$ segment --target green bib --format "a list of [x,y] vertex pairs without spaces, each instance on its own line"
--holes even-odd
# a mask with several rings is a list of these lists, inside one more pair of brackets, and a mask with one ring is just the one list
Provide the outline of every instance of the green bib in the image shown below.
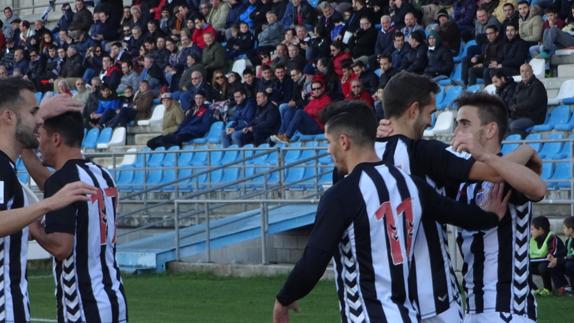
[[567,246],[567,257],[574,257],[574,251],[573,238],[568,238],[566,248]]
[[538,245],[535,239],[533,238],[530,239],[530,251],[529,249],[530,258],[536,259],[537,258],[546,258],[546,257],[548,253],[548,243],[549,239],[555,234],[551,231],[550,230],[541,247],[538,247]]

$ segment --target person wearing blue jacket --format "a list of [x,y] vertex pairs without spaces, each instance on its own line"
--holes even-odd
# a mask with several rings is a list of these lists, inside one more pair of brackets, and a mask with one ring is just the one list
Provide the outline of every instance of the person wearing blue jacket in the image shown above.
[[246,143],[248,139],[247,135],[243,131],[244,128],[251,124],[255,116],[256,108],[255,101],[251,98],[247,98],[244,88],[237,88],[233,94],[234,100],[236,104],[233,114],[227,123],[222,135],[222,142],[224,147],[227,147],[232,144],[242,147]]
[[111,88],[107,85],[103,84],[100,89],[100,98],[98,101],[98,106],[97,110],[90,115],[90,122],[94,125],[101,128],[116,115],[118,111],[121,106],[121,100],[117,98],[117,97]]
[[180,146],[184,143],[192,139],[202,137],[208,132],[212,122],[212,113],[209,107],[205,102],[206,95],[204,91],[197,91],[194,98],[195,103],[194,107],[186,112],[185,118],[175,132],[153,138],[148,141],[147,146],[152,149],[159,147],[169,147],[177,145]]

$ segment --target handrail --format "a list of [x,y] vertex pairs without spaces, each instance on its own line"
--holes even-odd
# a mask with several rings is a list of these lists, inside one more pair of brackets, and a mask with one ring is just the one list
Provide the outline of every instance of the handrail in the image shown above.
[[285,200],[263,199],[257,199],[247,200],[243,199],[225,200],[204,199],[200,200],[186,200],[176,199],[174,201],[175,217],[174,225],[175,235],[175,257],[177,262],[181,259],[180,232],[179,222],[180,218],[179,213],[179,206],[183,204],[203,204],[205,208],[205,232],[206,238],[205,238],[207,258],[207,262],[211,262],[211,232],[210,223],[209,204],[260,204],[261,224],[260,236],[261,248],[261,264],[267,264],[267,241],[269,221],[269,204],[319,204],[319,199],[301,199]]

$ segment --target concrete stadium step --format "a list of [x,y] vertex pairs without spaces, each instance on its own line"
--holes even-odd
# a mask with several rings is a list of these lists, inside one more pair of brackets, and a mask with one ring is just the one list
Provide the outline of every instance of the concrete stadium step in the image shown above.
[[570,79],[574,78],[574,64],[561,64],[563,65],[558,65],[557,69],[559,78],[570,78]]

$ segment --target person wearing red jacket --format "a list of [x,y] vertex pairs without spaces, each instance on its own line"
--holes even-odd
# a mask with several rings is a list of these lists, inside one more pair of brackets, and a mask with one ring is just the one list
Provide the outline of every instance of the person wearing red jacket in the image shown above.
[[351,101],[356,100],[361,101],[368,105],[368,106],[372,108],[373,106],[373,99],[370,93],[365,89],[363,87],[362,83],[357,79],[351,81],[351,90],[350,92],[345,98],[346,101]]
[[330,46],[330,51],[333,61],[334,71],[340,79],[343,75],[343,71],[342,62],[348,59],[351,59],[351,55],[348,52],[344,51],[344,44],[340,41],[334,41]]
[[193,43],[197,45],[202,50],[206,45],[204,40],[203,35],[207,33],[210,33],[217,37],[217,33],[215,29],[211,25],[206,22],[206,18],[201,14],[196,17],[194,21],[195,24],[195,28],[192,34],[192,39]]
[[314,79],[311,85],[312,92],[311,93],[312,98],[306,106],[302,109],[285,109],[284,114],[283,112],[279,133],[270,137],[271,141],[278,143],[287,143],[294,134],[296,130],[304,134],[318,134],[323,132],[324,126],[320,119],[320,113],[332,100],[325,92],[325,85],[323,81],[319,79]]

